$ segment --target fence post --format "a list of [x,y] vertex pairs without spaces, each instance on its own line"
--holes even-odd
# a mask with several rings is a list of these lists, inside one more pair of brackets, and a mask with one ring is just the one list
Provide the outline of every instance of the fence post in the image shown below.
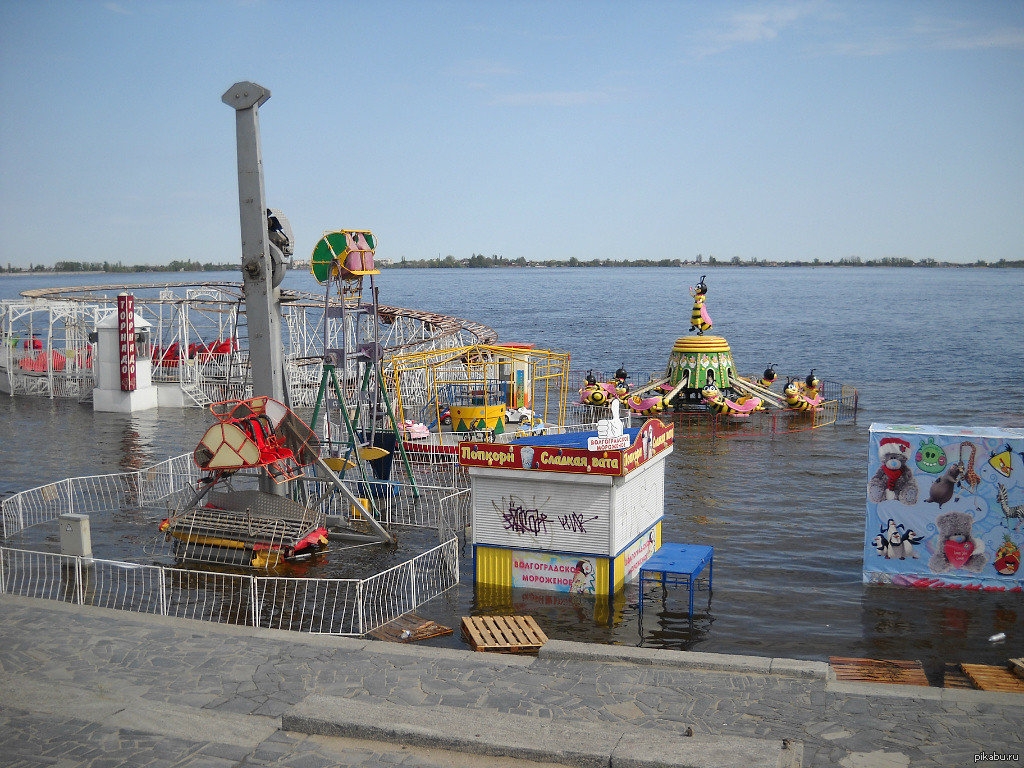
[[356,593],[358,613],[357,617],[358,623],[359,635],[364,635],[364,609],[363,605],[364,593],[364,580],[359,580],[356,585]]
[[459,542],[457,538],[450,542],[450,547],[447,556],[448,564],[452,574],[454,585],[459,585],[461,577],[459,565],[459,554],[458,550]]
[[415,608],[417,604],[416,577],[416,570],[415,566],[416,562],[416,558],[412,558],[408,563],[409,567],[410,593],[411,601],[410,610]]
[[0,594],[6,594],[5,562],[5,558],[4,554],[7,548],[0,547]]
[[82,558],[75,555],[74,559],[75,569],[75,602],[79,605],[84,605],[84,590],[82,581],[83,577],[82,562]]
[[259,578],[255,576],[250,576],[250,596],[251,612],[253,619],[253,627],[258,629],[261,625],[261,618],[260,603],[257,592],[259,585]]
[[166,569],[161,566],[158,569],[158,587],[159,591],[158,596],[158,606],[161,616],[167,616],[169,612],[169,603],[166,582]]

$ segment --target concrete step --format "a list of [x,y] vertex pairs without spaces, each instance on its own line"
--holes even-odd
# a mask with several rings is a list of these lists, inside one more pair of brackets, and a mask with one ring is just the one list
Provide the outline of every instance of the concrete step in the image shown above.
[[803,743],[723,735],[685,734],[693,730],[680,725],[681,732],[625,727],[614,723],[554,720],[498,712],[440,706],[421,707],[313,694],[282,715],[282,729],[305,734],[389,742],[404,745],[593,768],[802,768]]

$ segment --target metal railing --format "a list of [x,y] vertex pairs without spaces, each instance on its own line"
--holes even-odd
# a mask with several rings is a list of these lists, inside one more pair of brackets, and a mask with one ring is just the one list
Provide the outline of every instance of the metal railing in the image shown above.
[[[469,490],[450,487],[417,487],[415,494],[394,484],[355,484],[352,491],[373,495],[385,524],[437,528],[439,545],[385,571],[366,578],[295,578],[258,574],[238,574],[70,555],[0,546],[0,593],[136,612],[232,624],[326,634],[363,635],[459,584],[459,535],[469,522]],[[129,508],[176,507],[180,499],[193,490],[199,474],[188,453],[140,471],[66,479],[4,498],[0,510],[5,538],[35,525],[52,522],[65,513],[96,514]]]
[[237,625],[298,631],[315,634],[361,635],[387,623],[459,583],[458,540],[453,538],[388,570],[365,579],[310,579],[223,573],[124,562],[0,547],[0,593],[125,611]]
[[14,494],[0,501],[0,520],[5,538],[26,528],[53,520],[65,513],[88,514],[104,512],[115,509],[149,506],[163,502],[172,505],[179,494],[190,492],[198,477],[198,470],[188,453],[138,471],[71,478]]

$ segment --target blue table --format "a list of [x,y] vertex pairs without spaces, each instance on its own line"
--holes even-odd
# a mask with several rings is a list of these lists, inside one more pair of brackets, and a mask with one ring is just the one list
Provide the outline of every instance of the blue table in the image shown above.
[[640,610],[643,610],[644,588],[646,583],[660,583],[664,586],[671,585],[686,585],[689,593],[689,616],[693,616],[693,593],[697,577],[707,568],[708,589],[711,590],[713,571],[713,546],[664,543],[659,550],[640,567],[639,574],[640,598]]

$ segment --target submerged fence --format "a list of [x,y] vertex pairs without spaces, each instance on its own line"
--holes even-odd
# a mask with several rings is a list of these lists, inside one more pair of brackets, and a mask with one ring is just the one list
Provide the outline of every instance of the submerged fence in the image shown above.
[[[366,578],[294,578],[260,574],[241,574],[68,555],[0,546],[0,593],[10,594],[127,611],[257,627],[326,634],[363,635],[459,584],[459,533],[466,527],[469,510],[468,489],[421,488],[415,493],[398,493],[377,501],[386,524],[437,528],[441,544],[389,569]],[[69,479],[19,493],[3,500],[0,511],[5,538],[32,526],[54,521],[66,513],[95,514],[121,509],[159,506],[174,507],[182,494],[190,494],[198,474],[187,454],[140,471]]]
[[675,427],[675,439],[695,438],[712,439],[719,437],[741,438],[750,437],[762,437],[802,432],[855,420],[858,404],[858,394],[856,388],[835,382],[823,382],[821,390],[824,401],[817,407],[808,411],[770,409],[743,417],[714,414],[702,408],[675,412],[666,412],[663,416],[671,419]]
[[0,547],[0,593],[141,613],[317,634],[362,635],[394,619],[459,583],[458,540],[454,538],[391,569],[365,579],[282,578],[270,576],[224,573],[132,563]]
[[65,513],[92,514],[118,509],[174,504],[180,494],[191,492],[198,477],[198,471],[190,454],[172,458],[148,468],[130,472],[71,478],[21,492],[4,499],[0,505],[0,520],[4,537],[8,537],[26,528],[53,520]]

